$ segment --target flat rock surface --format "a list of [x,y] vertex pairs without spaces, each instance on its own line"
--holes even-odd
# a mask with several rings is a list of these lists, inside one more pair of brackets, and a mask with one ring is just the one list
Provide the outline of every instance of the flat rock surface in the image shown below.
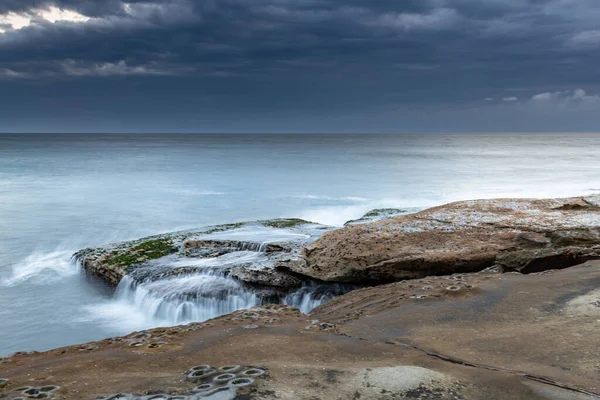
[[[502,274],[487,272],[424,279],[357,290],[316,309],[309,317],[285,306],[270,306],[241,311],[203,323],[136,333],[123,337],[33,354],[19,354],[0,360],[0,398],[22,397],[16,389],[60,387],[49,394],[56,399],[96,399],[118,393],[144,395],[167,393],[177,399],[452,399],[600,399],[600,338],[597,334],[600,324],[600,262],[590,262],[583,265],[549,273],[525,275],[516,273]],[[231,374],[223,376],[228,366],[233,368]]]
[[553,268],[565,268],[600,256],[600,196],[541,200],[515,199],[477,200],[453,203],[412,214],[370,223],[351,226],[326,233],[315,242],[306,246],[303,253],[304,262],[291,265],[292,271],[317,279],[328,281],[360,283],[378,283],[460,272],[475,272],[496,264],[506,269],[531,273]]

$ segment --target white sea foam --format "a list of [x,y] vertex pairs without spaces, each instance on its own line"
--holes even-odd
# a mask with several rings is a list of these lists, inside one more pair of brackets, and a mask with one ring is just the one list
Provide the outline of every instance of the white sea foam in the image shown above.
[[279,229],[257,226],[250,226],[221,232],[213,233],[202,237],[206,239],[217,240],[229,240],[255,242],[265,243],[269,243],[299,239],[306,239],[310,237],[309,235],[299,233],[291,230],[283,229]]
[[12,266],[12,272],[10,276],[0,281],[3,286],[14,286],[22,283],[41,284],[49,284],[54,283],[64,278],[78,274],[80,269],[76,262],[70,258],[74,252],[71,250],[56,250],[49,252],[34,252],[19,262]]
[[[208,258],[176,258],[169,262],[168,266],[172,268],[189,267],[225,268],[227,268],[244,263],[256,263],[260,262],[261,258],[264,258],[264,254],[256,251],[239,251],[230,253],[218,257]],[[164,265],[164,260],[158,260],[162,265]]]
[[360,218],[370,211],[376,209],[389,208],[408,209],[411,211],[416,211],[424,207],[415,200],[409,201],[387,199],[383,199],[379,201],[373,201],[357,205],[346,206],[342,205],[310,208],[304,210],[299,213],[299,218],[331,226],[342,226],[348,221]]

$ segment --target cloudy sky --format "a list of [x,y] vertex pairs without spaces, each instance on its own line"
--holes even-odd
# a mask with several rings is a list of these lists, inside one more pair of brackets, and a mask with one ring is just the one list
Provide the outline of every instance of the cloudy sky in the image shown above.
[[600,131],[600,0],[79,0],[0,0],[0,131],[101,132],[364,132],[443,131]]

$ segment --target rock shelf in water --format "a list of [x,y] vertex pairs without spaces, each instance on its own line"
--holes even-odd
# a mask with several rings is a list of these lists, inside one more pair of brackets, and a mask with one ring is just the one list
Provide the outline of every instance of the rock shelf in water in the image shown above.
[[168,234],[81,251],[75,255],[86,270],[117,286],[117,296],[131,303],[155,320],[171,325],[203,320],[244,308],[270,303],[280,303],[297,307],[306,312],[356,287],[339,284],[368,285],[439,275],[475,272],[492,267],[499,270],[529,273],[569,267],[600,257],[600,195],[575,198],[542,200],[520,199],[475,200],[453,203],[411,214],[402,214],[403,210],[388,209],[371,211],[362,218],[337,229],[297,219],[286,219],[230,224]]
[[[600,317],[600,261],[592,261],[600,250],[600,197],[543,200],[485,200],[455,203],[417,213],[331,231],[330,227],[284,219],[272,226],[263,222],[231,225],[178,233],[82,251],[77,255],[86,269],[116,283],[122,291],[131,286],[137,295],[148,293],[170,299],[174,287],[181,295],[193,290],[201,308],[224,297],[241,298],[244,293],[256,297],[261,290],[290,290],[302,298],[302,289],[313,295],[320,289],[306,286],[306,277],[332,281],[365,283],[398,282],[355,290],[327,302],[313,302],[309,316],[285,305],[264,305],[230,313],[205,322],[138,332],[131,335],[39,353],[19,353],[0,360],[0,398],[12,399],[35,396],[71,400],[108,398],[248,400],[345,399],[375,400],[414,399],[470,400],[475,399],[591,400],[600,398],[600,340],[597,334]],[[189,298],[177,308],[161,307],[166,314],[186,311]],[[239,376],[238,365],[254,366],[240,371],[254,371],[252,377]],[[254,306],[252,298],[233,304],[238,308]],[[236,286],[245,278],[254,292]],[[269,239],[249,240],[258,230]]]
[[307,278],[299,278],[281,270],[284,266],[288,271],[294,263],[303,261],[299,254],[303,246],[313,241],[326,231],[333,228],[297,219],[278,219],[222,225],[166,234],[79,251],[75,257],[86,271],[117,287],[115,298],[130,303],[158,325],[173,325],[204,320],[241,309],[269,303],[280,303],[298,307],[305,312],[353,288],[340,285],[320,282]]
[[[157,235],[132,241],[117,243],[95,248],[90,248],[79,251],[74,256],[82,265],[85,270],[116,286],[125,275],[142,271],[150,272],[151,268],[159,266],[161,260],[166,264],[176,263],[184,268],[187,260],[215,258],[231,253],[244,251],[263,252],[270,256],[260,260],[262,264],[256,262],[252,263],[254,267],[272,267],[278,263],[294,258],[302,246],[313,241],[325,231],[333,228],[298,219],[276,219],[263,221],[245,222],[213,226],[192,230]],[[246,264],[242,258],[240,264]]]

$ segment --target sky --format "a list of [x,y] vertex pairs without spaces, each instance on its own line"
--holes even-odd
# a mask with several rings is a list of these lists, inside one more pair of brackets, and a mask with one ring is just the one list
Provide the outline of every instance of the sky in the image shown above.
[[393,132],[600,131],[600,0],[142,0],[0,0],[0,132]]

